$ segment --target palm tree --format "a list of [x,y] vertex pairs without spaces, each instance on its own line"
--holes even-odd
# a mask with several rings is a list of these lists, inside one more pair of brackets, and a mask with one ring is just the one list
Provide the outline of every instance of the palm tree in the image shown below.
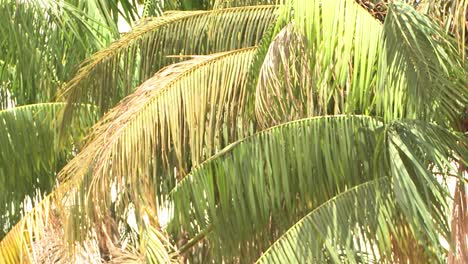
[[[467,141],[465,137],[468,77],[466,60],[467,1],[416,1],[292,0],[106,1],[47,0],[37,2],[0,0],[0,48],[0,194],[0,263],[178,263],[232,262],[237,263],[368,263],[439,262],[462,263],[468,259],[466,193]],[[129,33],[119,33],[118,21],[122,19],[133,26]],[[456,183],[455,195],[448,185]]]

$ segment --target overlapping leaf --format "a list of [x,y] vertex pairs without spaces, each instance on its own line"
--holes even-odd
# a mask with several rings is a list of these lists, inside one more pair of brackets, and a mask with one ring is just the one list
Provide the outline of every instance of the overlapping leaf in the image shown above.
[[418,13],[407,5],[396,3],[391,5],[390,9],[384,24],[384,49],[383,58],[380,62],[378,83],[379,87],[376,98],[376,112],[387,119],[404,118],[412,118],[435,122],[453,127],[457,127],[464,108],[468,103],[468,82],[465,69],[461,58],[450,37],[445,34],[438,26],[430,21],[428,17]]
[[[124,213],[131,202],[135,206],[137,221],[141,223],[145,208],[157,211],[161,197],[168,193],[173,187],[190,169],[215,153],[231,142],[243,137],[247,134],[249,121],[242,118],[246,93],[245,88],[249,66],[255,48],[199,57],[166,68],[147,81],[111,111],[95,126],[85,149],[60,172],[58,177],[61,182],[76,190],[67,197],[76,207],[73,211],[77,214],[70,226],[70,240],[79,239],[80,228],[94,222],[100,222],[111,213],[110,207],[117,212]],[[116,201],[112,199],[111,188],[115,188],[119,195]]]
[[[348,257],[359,259],[359,247],[366,248],[371,258],[378,261],[382,258],[387,260],[424,258],[442,260],[447,252],[440,240],[449,238],[447,227],[447,203],[449,196],[446,188],[434,175],[440,175],[445,180],[453,169],[453,161],[466,163],[467,151],[455,145],[463,138],[438,126],[412,121],[399,121],[383,127],[371,117],[344,116],[340,117],[319,117],[290,123],[269,129],[245,140],[237,142],[198,167],[177,186],[172,193],[175,214],[171,226],[174,233],[182,227],[194,236],[207,230],[213,230],[203,236],[207,238],[216,256],[225,261],[235,260],[240,256],[246,260],[265,249],[287,227],[306,211],[313,209],[342,192],[359,184],[377,177],[387,177],[392,197],[390,207],[383,208],[386,214],[370,222],[388,221],[366,231],[346,228],[346,217],[329,232],[307,234],[316,239],[317,252],[323,249],[320,241],[327,235],[326,253],[323,257],[336,261]],[[369,202],[366,208],[356,206],[348,208],[365,217],[367,209],[379,205]],[[332,242],[336,239],[344,243],[342,249]],[[309,256],[298,254],[299,262]],[[339,230],[345,230],[357,236],[348,235]],[[310,257],[321,257],[313,253]],[[407,250],[414,246],[415,251]]]
[[[101,107],[102,112],[105,112],[124,96],[129,94],[131,90],[163,67],[180,60],[180,56],[201,55],[247,47],[256,45],[260,40],[264,31],[274,22],[277,16],[277,6],[254,6],[207,11],[170,12],[163,16],[144,20],[129,33],[125,35],[119,40],[113,43],[109,47],[98,52],[92,56],[83,64],[78,73],[63,89],[62,95],[72,107],[76,102],[92,102]],[[66,119],[71,118],[67,113]],[[69,107],[68,112],[73,110]]]
[[379,160],[370,158],[376,156],[375,150],[379,140],[379,122],[369,117],[342,117],[321,117],[288,123],[262,132],[250,138],[237,142],[197,168],[178,185],[172,192],[175,216],[170,228],[174,233],[182,227],[192,235],[210,227],[214,229],[208,238],[217,256],[227,261],[241,257],[245,261],[256,259],[258,253],[272,242],[283,229],[309,208],[314,208],[346,189],[371,179],[377,174],[385,176],[385,159]]
[[390,235],[393,228],[391,219],[395,205],[392,198],[390,189],[391,183],[388,178],[382,178],[358,185],[339,194],[316,208],[295,224],[286,232],[258,259],[256,263],[327,263],[331,262],[338,263],[344,262],[365,263],[383,263],[391,261],[388,250],[390,246]]
[[[256,114],[260,123],[265,128],[270,124],[275,124],[297,118],[318,115],[347,113],[354,114],[368,114],[384,117],[386,121],[402,118],[415,118],[437,123],[450,127],[457,127],[462,112],[468,101],[466,88],[468,84],[465,67],[452,38],[446,34],[426,16],[417,12],[408,5],[396,3],[390,5],[389,12],[383,25],[352,0],[334,0],[325,2],[296,0],[290,5],[294,10],[294,28],[288,27],[272,44],[263,66],[257,89]],[[286,104],[284,97],[288,99]]]
[[0,67],[0,109],[4,109],[13,102],[17,105],[21,105],[48,102],[54,98],[56,92],[72,75],[77,69],[78,64],[93,52],[97,50],[107,43],[115,32],[109,27],[103,25],[99,12],[94,9],[94,1],[87,1],[79,4],[71,0],[62,1],[48,0],[26,1],[0,0],[0,7]]
[[381,23],[373,17],[353,0],[307,1],[298,0],[293,2],[287,7],[293,9],[293,24],[283,29],[282,33],[272,42],[264,63],[257,88],[256,115],[261,125],[266,128],[270,125],[301,118],[320,115],[349,113],[364,114],[371,112],[373,98],[376,88],[375,82],[377,70],[376,66],[379,56],[382,27]]
[[[40,196],[51,190],[56,181],[56,173],[74,156],[81,146],[80,141],[94,121],[90,115],[80,116],[75,121],[71,127],[66,130],[66,137],[64,142],[59,142],[56,114],[64,108],[64,103],[49,103],[45,104],[36,104],[0,111],[0,122],[1,126],[0,133],[0,190],[0,222],[1,238],[18,219],[22,210],[21,205],[26,196],[33,200],[36,195]],[[86,111],[92,111],[92,107],[83,107],[78,113]]]

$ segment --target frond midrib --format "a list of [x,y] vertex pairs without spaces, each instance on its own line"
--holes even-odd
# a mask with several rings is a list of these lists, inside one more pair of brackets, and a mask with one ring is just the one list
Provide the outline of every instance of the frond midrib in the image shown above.
[[342,118],[346,117],[367,119],[376,121],[378,124],[382,124],[379,120],[374,117],[365,115],[348,115],[345,114],[341,115],[317,116],[304,118],[280,124],[271,127],[260,131],[254,134],[232,143],[227,146],[217,153],[198,165],[192,169],[190,173],[185,176],[174,188],[169,195],[170,196],[177,190],[178,186],[184,184],[185,181],[189,180],[189,176],[193,175],[194,171],[201,170],[215,159],[228,155],[230,151],[234,148],[239,145],[246,144],[256,139],[256,138],[260,138],[271,133],[271,131],[282,128],[286,128],[297,124],[309,122],[313,120],[325,119],[336,118]]
[[[378,182],[383,182],[389,179],[386,177],[381,177],[376,179],[365,182],[354,186],[345,191],[341,192],[325,202],[313,209],[299,220],[295,223],[289,228],[271,244],[269,248],[264,252],[255,263],[259,263],[270,251],[274,250],[275,245],[285,236],[291,231],[303,223],[312,215],[321,209],[331,204],[341,197],[342,197],[358,189],[368,186],[378,184]],[[314,224],[314,228],[318,228],[315,226]]]
[[[99,51],[86,60],[82,63],[83,67],[78,72],[72,80],[70,80],[64,89],[58,93],[59,98],[67,94],[75,86],[79,85],[97,65],[110,59],[109,55],[118,53],[123,49],[139,39],[147,33],[172,23],[181,21],[188,18],[193,18],[207,15],[240,12],[252,10],[257,10],[277,8],[280,6],[278,5],[264,5],[262,6],[256,6],[236,7],[205,11],[175,11],[165,12],[171,17],[159,17],[155,20],[147,19],[144,20],[129,33],[125,34],[122,38],[112,43],[109,47]],[[148,25],[140,26],[147,21],[148,21]]]

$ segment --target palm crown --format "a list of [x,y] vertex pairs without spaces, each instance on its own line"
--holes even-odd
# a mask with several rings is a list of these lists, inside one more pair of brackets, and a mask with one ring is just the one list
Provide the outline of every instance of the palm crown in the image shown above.
[[[0,73],[0,221],[0,263],[84,262],[89,263],[171,262],[298,263],[442,262],[463,263],[468,257],[466,237],[467,216],[464,172],[467,154],[464,121],[466,117],[468,75],[465,57],[467,1],[408,1],[300,0],[282,1],[256,0],[144,1],[20,1],[0,0]],[[119,19],[135,24],[129,33],[118,33]],[[455,195],[447,186],[456,180]]]

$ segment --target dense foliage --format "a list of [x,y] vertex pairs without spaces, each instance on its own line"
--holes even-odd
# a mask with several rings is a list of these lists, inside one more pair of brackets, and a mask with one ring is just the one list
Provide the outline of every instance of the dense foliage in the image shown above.
[[[468,0],[389,1],[339,0],[145,0],[49,0],[27,1],[0,0],[0,229],[0,263],[376,263],[464,263],[468,262],[467,157],[468,74],[466,51],[468,20]],[[132,26],[130,32],[121,32],[123,23]]]

